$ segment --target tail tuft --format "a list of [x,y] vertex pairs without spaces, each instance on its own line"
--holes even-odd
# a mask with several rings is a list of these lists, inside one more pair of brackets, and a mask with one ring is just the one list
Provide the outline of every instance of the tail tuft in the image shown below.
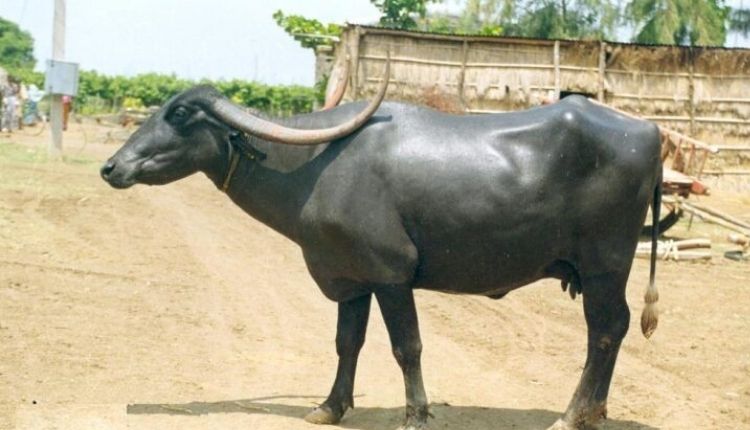
[[656,304],[659,298],[655,280],[655,274],[657,251],[659,232],[659,221],[662,189],[661,188],[662,176],[660,172],[653,194],[652,207],[653,228],[651,234],[651,251],[649,284],[644,299],[646,304],[641,317],[641,326],[644,337],[649,338],[657,328],[658,322],[658,310]]
[[653,282],[647,290],[645,297],[644,297],[646,305],[642,313],[641,320],[641,326],[643,334],[646,338],[650,338],[653,333],[656,329],[658,324],[658,309],[656,303],[658,300],[658,293]]

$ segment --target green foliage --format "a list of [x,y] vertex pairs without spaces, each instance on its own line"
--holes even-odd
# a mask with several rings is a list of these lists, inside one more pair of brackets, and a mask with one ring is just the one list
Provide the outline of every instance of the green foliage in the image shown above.
[[128,90],[115,95],[115,97],[126,95],[133,98],[138,99],[146,106],[160,105],[173,96],[191,87],[193,84],[189,81],[177,78],[175,75],[165,75],[153,73],[135,75],[131,80]]
[[382,14],[379,23],[383,26],[388,28],[407,29],[413,29],[417,28],[417,22],[414,16],[424,18],[427,12],[427,3],[435,3],[441,0],[370,0]]
[[322,78],[317,82],[315,84],[313,88],[315,93],[315,99],[318,105],[325,105],[326,92],[330,76],[326,74],[322,76]]
[[459,18],[460,27],[464,33],[477,33],[487,35],[499,35],[505,33],[503,26],[506,20],[504,18],[507,13],[507,8],[513,5],[502,0],[467,0],[466,5]]
[[9,70],[22,69],[33,69],[36,63],[33,53],[33,45],[34,41],[29,33],[20,29],[17,24],[0,17],[0,65]]
[[314,48],[320,45],[333,45],[342,32],[341,26],[331,23],[326,25],[315,19],[309,19],[299,15],[285,15],[281,10],[277,10],[273,15],[274,20],[281,27],[305,48]]
[[627,7],[627,16],[637,29],[637,33],[634,40],[640,43],[707,45],[721,46],[725,43],[727,30],[727,22],[730,16],[730,9],[725,5],[723,0],[632,0]]
[[618,0],[467,0],[459,15],[444,14],[430,14],[426,19],[420,20],[420,28],[425,30],[449,33],[516,36],[538,38],[591,39],[610,38],[615,35],[615,27],[621,11]]
[[315,104],[316,98],[315,88],[294,85],[290,86],[275,86],[237,80],[230,81],[218,81],[213,84],[220,92],[235,102],[265,112],[277,115],[284,115],[311,112]]
[[23,68],[19,68],[15,69],[9,69],[8,72],[10,76],[17,81],[23,83],[27,85],[34,84],[39,88],[42,88],[44,84],[44,74],[40,72],[35,71],[31,69]]
[[[80,71],[79,90],[76,100],[76,108],[81,112],[87,114],[118,110],[123,107],[136,108],[161,105],[174,95],[197,84],[198,82],[182,79],[175,76],[150,73],[130,77],[102,75],[97,71]],[[299,86],[276,86],[239,80],[213,81],[204,80],[199,83],[211,85],[234,102],[274,115],[287,115],[310,112],[319,98],[319,91],[314,88]]]
[[465,0],[464,7],[458,15],[442,13],[430,14],[418,24],[424,30],[451,33],[503,35],[542,38],[583,39],[617,39],[616,26],[628,23],[637,30],[633,41],[641,43],[723,45],[728,31],[733,31],[747,36],[750,32],[750,9],[732,9],[726,5],[726,0],[486,0]]
[[615,28],[620,12],[619,3],[615,0],[525,0],[521,1],[501,0],[490,0],[499,10],[496,14],[507,35],[549,39],[599,39],[612,38],[615,34]]
[[[498,17],[494,16],[493,11],[488,11],[483,5],[480,0],[468,0],[466,6],[460,15],[456,15],[448,13],[429,13],[425,18],[418,20],[418,25],[419,29],[426,31],[451,34],[475,34],[491,36],[499,36],[504,34],[504,29],[499,23]],[[487,2],[484,5],[491,3]]]

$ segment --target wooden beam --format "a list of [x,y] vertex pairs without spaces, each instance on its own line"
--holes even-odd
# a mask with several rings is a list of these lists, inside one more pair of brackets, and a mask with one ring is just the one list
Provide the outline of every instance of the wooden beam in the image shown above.
[[675,198],[668,196],[664,196],[663,201],[664,203],[676,205],[686,212],[696,215],[704,221],[716,224],[733,231],[748,235],[750,234],[750,229],[743,226],[744,222],[740,224],[736,223],[733,217],[715,210],[711,210],[712,213],[708,212],[705,207],[701,208],[697,207],[694,203],[688,202],[681,198]]
[[[610,97],[615,98],[635,99],[652,100],[659,100],[679,102],[685,102],[690,100],[687,96],[679,96],[664,94],[643,94],[621,93],[610,93]],[[710,97],[712,98],[700,99],[696,99],[695,102],[727,103],[750,103],[750,98],[720,98]]]
[[468,59],[469,44],[468,40],[464,40],[462,46],[462,58],[461,69],[459,78],[458,93],[458,97],[463,108],[465,111],[467,104],[465,98],[464,89],[466,74],[466,66]]
[[601,41],[599,51],[598,78],[598,90],[597,99],[600,103],[604,103],[605,92],[605,88],[606,58],[606,42]]
[[560,60],[560,45],[559,41],[555,41],[553,51],[554,77],[555,95],[554,100],[560,100],[561,89]]
[[[698,123],[736,124],[745,125],[750,125],[750,120],[736,119],[732,118],[710,117],[695,117],[693,120]],[[688,116],[679,116],[657,115],[645,115],[641,118],[657,121],[689,122],[692,119]]]
[[720,211],[691,201],[689,204],[697,209],[718,217],[727,221],[735,224],[740,227],[750,230],[750,223],[726,213]]
[[356,27],[351,36],[353,40],[352,46],[351,61],[352,61],[351,68],[352,89],[353,99],[357,100],[359,97],[359,69],[360,49],[362,30],[360,27]]
[[[498,68],[521,69],[541,69],[554,70],[555,66],[552,64],[526,63],[491,63],[477,62],[473,63],[467,62],[449,61],[429,59],[423,59],[407,57],[394,57],[391,57],[391,63],[402,63],[421,64],[433,66],[446,66],[462,68]],[[560,66],[559,69],[574,71],[592,71],[597,70],[592,68],[573,66]],[[386,62],[386,57],[382,55],[362,55],[360,59]]]
[[727,175],[734,176],[750,176],[750,171],[734,170],[704,170],[703,173],[704,175],[721,176]]
[[[460,42],[466,41],[473,42],[482,42],[490,44],[510,44],[540,46],[551,46],[555,42],[545,39],[534,39],[486,36],[472,36],[411,32],[382,28],[368,27],[367,32],[371,34],[386,35],[404,38],[428,40],[436,40]],[[350,28],[363,29],[363,27],[357,26],[350,26]],[[563,43],[577,43],[573,41],[567,42]]]
[[[615,69],[608,69],[607,73],[642,76],[656,76],[674,78],[674,77],[689,78],[689,73],[685,72],[659,72],[635,70]],[[723,75],[719,74],[713,75],[698,73],[693,74],[694,79],[725,79],[746,80],[748,79],[747,75]]]
[[689,129],[691,135],[695,135],[695,85],[694,81],[695,65],[695,59],[693,47],[691,45],[688,49],[689,62],[688,67],[688,75],[689,73],[688,82],[688,115],[690,119],[690,124]]
[[649,95],[645,94],[619,93],[610,93],[611,98],[637,99],[648,100],[661,100],[668,101],[681,102],[688,101],[688,97],[684,97],[672,95],[662,94],[664,95],[654,94]]
[[[676,131],[666,127],[659,125],[661,132],[668,135],[673,138],[689,143],[700,149],[716,154],[720,151],[714,146],[698,140]],[[641,117],[602,103],[589,99],[592,102],[616,111],[626,116],[637,119],[642,119],[648,117]]]

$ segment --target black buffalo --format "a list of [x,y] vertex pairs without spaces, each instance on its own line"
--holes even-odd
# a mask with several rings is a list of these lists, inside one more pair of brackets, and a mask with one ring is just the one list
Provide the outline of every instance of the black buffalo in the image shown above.
[[[372,295],[378,300],[406,386],[406,428],[425,428],[429,409],[420,368],[421,344],[412,290],[416,288],[497,298],[541,278],[558,278],[573,297],[582,293],[588,332],[588,354],[580,383],[563,417],[552,428],[589,428],[606,415],[606,401],[615,360],[631,319],[624,290],[650,201],[657,221],[661,188],[660,137],[655,124],[629,118],[579,97],[569,97],[556,104],[515,113],[478,116],[453,116],[408,104],[381,102],[387,83],[370,104],[354,103],[326,111],[271,121],[246,113],[208,86],[197,87],[176,96],[155,113],[101,169],[101,176],[115,188],[126,188],[136,183],[166,184],[201,170],[247,213],[300,245],[310,272],[324,294],[339,305],[336,345],[339,360],[336,378],[328,399],[305,418],[312,423],[336,423],[353,404],[352,395],[357,356],[364,341]],[[654,256],[641,325],[647,337],[656,326]]]

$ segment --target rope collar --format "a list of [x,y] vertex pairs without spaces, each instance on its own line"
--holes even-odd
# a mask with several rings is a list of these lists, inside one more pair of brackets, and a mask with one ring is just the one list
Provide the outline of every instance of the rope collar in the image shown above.
[[265,159],[265,154],[250,146],[246,139],[248,138],[245,134],[237,132],[231,132],[227,141],[229,157],[227,173],[220,190],[225,193],[227,192],[231,184],[232,179],[237,168],[241,157],[243,155],[248,159],[253,161]]
[[228,142],[229,156],[229,165],[227,173],[222,185],[221,190],[222,192],[226,193],[230,185],[232,178],[237,167],[239,163],[240,157],[239,151],[235,150],[234,146],[231,141]]

